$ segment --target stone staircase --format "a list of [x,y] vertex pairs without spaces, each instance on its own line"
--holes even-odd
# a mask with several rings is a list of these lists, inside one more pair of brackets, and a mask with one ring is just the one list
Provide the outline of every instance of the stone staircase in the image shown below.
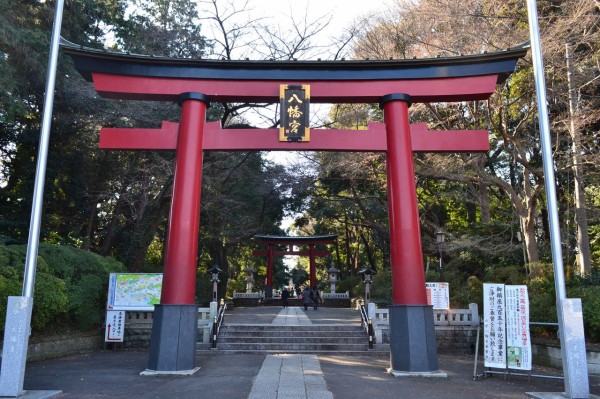
[[238,353],[247,352],[286,353],[352,353],[368,351],[368,342],[366,333],[360,325],[326,325],[322,324],[304,325],[260,325],[246,324],[230,325],[224,324],[221,328],[218,341],[217,350],[225,352],[234,352]]

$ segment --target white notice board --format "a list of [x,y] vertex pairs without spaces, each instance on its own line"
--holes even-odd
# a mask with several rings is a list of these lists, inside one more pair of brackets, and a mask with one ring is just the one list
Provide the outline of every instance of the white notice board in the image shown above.
[[125,311],[107,311],[106,319],[105,338],[105,342],[123,342],[124,336]]
[[484,325],[484,367],[506,368],[506,345],[505,312],[504,284],[492,284],[486,283],[483,285]]
[[508,369],[531,370],[532,366],[531,346],[529,326],[529,306],[527,286],[523,285],[508,285],[505,287],[506,307],[506,316],[507,358]]
[[428,305],[433,305],[433,309],[446,309],[446,310],[450,308],[449,297],[449,284],[445,282],[426,282],[426,286],[427,302]]

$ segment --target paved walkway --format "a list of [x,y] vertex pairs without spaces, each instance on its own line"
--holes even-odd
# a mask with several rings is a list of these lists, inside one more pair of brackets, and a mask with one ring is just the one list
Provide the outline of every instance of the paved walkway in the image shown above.
[[271,323],[273,325],[290,325],[294,326],[301,325],[314,325],[310,319],[301,307],[287,307],[283,309],[276,315]]
[[268,355],[265,359],[252,387],[248,399],[333,399],[333,395],[327,388],[319,360],[316,355],[283,354],[279,355]]
[[[474,381],[473,376],[474,360],[472,354],[439,354],[440,369],[448,374],[448,378],[396,378],[386,372],[389,362],[389,354],[344,356],[340,355],[242,354],[225,354],[210,350],[198,352],[196,364],[201,369],[193,376],[139,376],[148,363],[148,351],[121,350],[96,353],[28,364],[24,388],[30,390],[62,390],[61,399],[113,399],[117,398],[164,399],[188,399],[211,398],[234,399],[290,399],[303,398],[310,399],[417,398],[440,399],[456,398],[467,399],[484,399],[488,398],[509,399],[528,398],[527,392],[563,392],[563,382],[555,379],[542,379],[513,376],[508,380],[498,376]],[[321,308],[317,311],[287,308],[238,308],[226,314],[226,323],[243,324],[300,323],[304,316],[314,324],[358,323],[356,312],[346,309]],[[600,377],[590,377],[590,392],[600,396]],[[558,375],[561,370],[536,366],[534,374]]]

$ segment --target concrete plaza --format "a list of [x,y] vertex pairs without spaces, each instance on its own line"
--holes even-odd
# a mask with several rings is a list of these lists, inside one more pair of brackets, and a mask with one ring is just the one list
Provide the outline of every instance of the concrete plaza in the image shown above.
[[[440,369],[447,374],[448,378],[397,378],[386,372],[390,356],[385,352],[346,355],[338,354],[230,353],[209,350],[198,351],[196,364],[201,369],[192,376],[141,376],[140,372],[147,367],[148,351],[116,350],[89,354],[27,364],[25,390],[62,390],[57,398],[98,399],[110,398],[177,399],[197,398],[254,399],[313,398],[317,399],[338,398],[459,398],[463,399],[500,398],[529,398],[528,392],[560,392],[564,390],[562,380],[495,375],[487,378],[473,379],[474,363],[473,354],[439,354]],[[274,323],[281,308],[237,308],[226,316],[226,323],[253,324]],[[309,310],[305,315],[314,323],[356,322],[356,314],[347,309],[321,308],[317,311]],[[536,366],[532,373],[559,376],[562,370]],[[600,396],[600,377],[590,377],[590,393]],[[477,372],[482,373],[481,358]]]

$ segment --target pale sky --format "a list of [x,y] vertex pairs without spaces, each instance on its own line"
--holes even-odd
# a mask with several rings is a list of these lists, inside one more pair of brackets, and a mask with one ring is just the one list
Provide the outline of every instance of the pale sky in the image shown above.
[[315,18],[332,13],[333,18],[328,29],[333,30],[342,28],[350,23],[355,19],[365,15],[371,12],[381,11],[389,0],[249,0],[249,5],[254,8],[263,10],[267,15],[284,17],[289,16],[292,12],[302,16],[308,9],[308,17]]
[[[309,23],[315,22],[318,18],[332,16],[328,26],[311,42],[322,45],[329,45],[332,37],[339,37],[344,28],[356,20],[368,14],[381,11],[393,0],[220,0],[216,2],[222,14],[220,18],[227,17],[231,12],[231,1],[239,12],[235,17],[224,22],[230,26],[232,21],[243,24],[251,20],[260,19],[260,25],[279,26],[284,30],[292,25],[290,24],[292,15],[299,26],[306,16]],[[216,37],[220,36],[218,32],[214,31],[215,26],[213,21],[206,20],[202,24],[203,34],[208,37]],[[210,0],[197,0],[200,12],[205,15],[215,13]],[[254,59],[255,55],[246,53],[241,47],[231,55],[233,59],[242,59],[246,57]],[[307,59],[312,59],[315,54],[309,54]],[[329,55],[323,54],[324,59],[329,59]],[[216,47],[217,54],[220,51]]]

